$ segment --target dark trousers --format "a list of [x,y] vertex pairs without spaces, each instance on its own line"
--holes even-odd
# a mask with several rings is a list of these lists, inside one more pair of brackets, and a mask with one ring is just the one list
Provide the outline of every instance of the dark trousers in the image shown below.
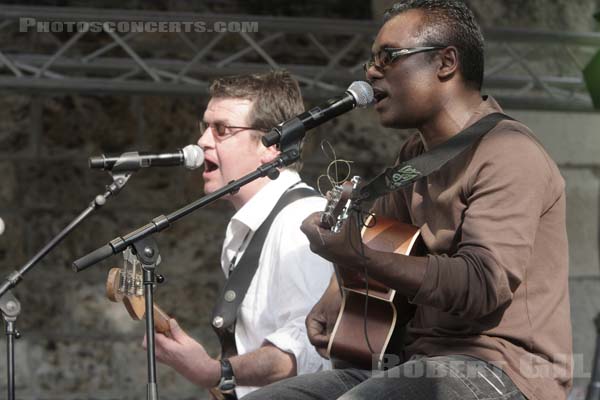
[[449,356],[429,357],[415,356],[405,363],[385,371],[368,371],[356,369],[340,369],[298,376],[281,381],[244,396],[244,400],[283,400],[287,399],[294,400],[385,400],[389,399],[406,400],[522,400],[526,399],[506,374],[500,369],[486,362],[468,356]]

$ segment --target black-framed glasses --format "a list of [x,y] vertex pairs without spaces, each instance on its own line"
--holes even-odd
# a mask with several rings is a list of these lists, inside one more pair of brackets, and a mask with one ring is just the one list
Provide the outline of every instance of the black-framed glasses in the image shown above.
[[401,57],[428,51],[443,49],[448,46],[421,46],[423,47],[405,48],[390,48],[386,47],[381,49],[376,53],[371,55],[370,59],[363,65],[365,72],[370,68],[374,66],[377,69],[381,71],[393,63]]
[[200,125],[200,129],[203,135],[208,128],[210,128],[213,135],[217,141],[222,141],[227,139],[242,131],[247,130],[254,130],[263,132],[267,132],[267,130],[263,128],[253,127],[233,126],[227,125],[220,123],[207,123],[201,120]]

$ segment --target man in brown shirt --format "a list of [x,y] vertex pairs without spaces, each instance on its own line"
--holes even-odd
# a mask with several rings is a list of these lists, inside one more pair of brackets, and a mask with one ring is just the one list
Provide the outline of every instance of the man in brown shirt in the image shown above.
[[[348,243],[348,232],[334,234],[320,227],[318,213],[306,219],[302,227],[316,253],[338,265],[362,271],[367,270],[370,277],[386,283],[417,308],[408,324],[405,342],[406,358],[384,374],[355,369],[335,370],[282,381],[253,394],[247,399],[534,399],[538,400],[565,399],[572,382],[571,361],[572,357],[568,286],[568,254],[566,233],[564,182],[556,166],[528,128],[514,120],[503,120],[465,153],[451,160],[445,167],[410,186],[379,198],[374,206],[375,213],[418,226],[430,255],[419,257],[376,251],[365,246],[365,257],[357,256],[358,243]],[[399,161],[406,161],[448,140],[488,114],[502,111],[494,100],[480,95],[483,78],[483,38],[472,14],[464,4],[451,0],[402,0],[385,14],[384,23],[373,44],[371,60],[365,65],[367,79],[372,83],[378,102],[375,107],[383,126],[401,129],[415,128],[419,131],[400,148]],[[312,342],[323,355],[340,302],[336,279],[307,318],[308,334]]]

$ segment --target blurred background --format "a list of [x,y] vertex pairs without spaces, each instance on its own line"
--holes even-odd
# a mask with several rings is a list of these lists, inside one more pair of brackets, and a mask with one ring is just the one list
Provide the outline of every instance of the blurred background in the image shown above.
[[[307,107],[342,93],[352,80],[363,79],[362,68],[383,12],[394,1],[366,0],[285,2],[274,0],[188,0],[0,1],[0,216],[6,227],[0,235],[0,280],[23,265],[99,195],[112,180],[107,172],[88,169],[87,158],[94,155],[139,150],[166,152],[195,142],[199,135],[197,124],[207,103],[207,87],[213,77],[287,67],[300,82]],[[472,0],[468,2],[486,33],[485,93],[495,96],[508,113],[531,127],[560,167],[567,184],[571,303],[576,377],[571,399],[583,399],[591,375],[596,335],[593,319],[600,310],[599,222],[600,172],[600,35],[594,14],[600,9],[600,0]],[[137,171],[122,192],[84,222],[66,240],[25,276],[14,292],[23,307],[16,324],[22,336],[16,343],[16,391],[18,399],[143,399],[146,392],[146,355],[141,346],[144,323],[131,321],[122,304],[110,303],[104,294],[108,268],[123,264],[120,255],[77,274],[70,267],[74,260],[162,214],[167,214],[202,196],[202,172],[173,168],[156,168]],[[167,280],[156,289],[156,301],[216,356],[219,349],[209,324],[209,314],[223,281],[219,263],[220,247],[231,210],[225,203],[218,203],[187,216],[156,237],[164,260],[158,270]],[[339,157],[354,161],[353,172],[369,179],[394,160],[396,151],[409,132],[381,129],[375,111],[364,108],[342,116],[309,133],[303,175],[313,187],[331,159],[319,149],[321,140],[327,137]],[[178,400],[207,398],[205,393],[159,364],[158,385],[161,398]],[[69,31],[69,22],[112,22],[117,29],[85,32]],[[0,335],[0,399],[6,392],[5,334]],[[156,32],[134,32],[131,21],[158,23]],[[204,32],[186,31],[184,22],[203,22]]]

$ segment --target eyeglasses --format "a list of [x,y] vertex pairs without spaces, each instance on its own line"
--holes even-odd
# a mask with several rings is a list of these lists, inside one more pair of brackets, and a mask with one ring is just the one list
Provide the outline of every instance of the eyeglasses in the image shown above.
[[200,124],[200,129],[203,134],[209,127],[213,135],[217,141],[223,141],[242,131],[247,130],[254,130],[263,132],[267,132],[267,130],[262,128],[254,127],[249,127],[233,126],[225,125],[221,123],[208,123],[201,121]]
[[369,60],[363,65],[365,72],[370,68],[374,66],[377,69],[381,71],[396,61],[398,58],[424,52],[446,48],[446,46],[424,46],[426,47],[402,48],[382,48],[379,52],[372,54]]

